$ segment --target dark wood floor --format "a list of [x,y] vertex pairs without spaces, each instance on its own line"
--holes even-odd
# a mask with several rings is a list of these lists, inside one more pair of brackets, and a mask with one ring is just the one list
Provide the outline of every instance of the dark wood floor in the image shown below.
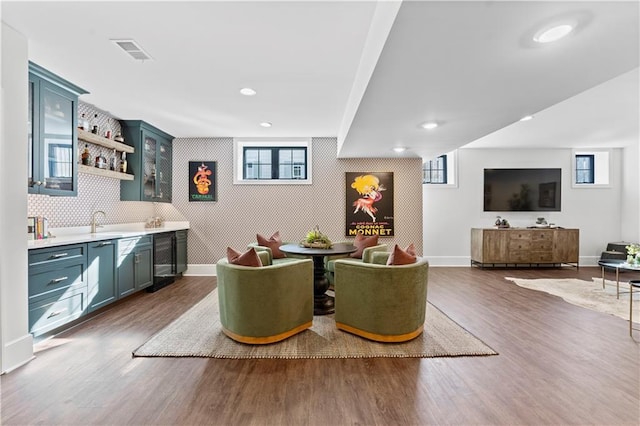
[[226,360],[187,358],[131,358],[132,351],[215,288],[215,278],[189,277],[153,294],[141,293],[58,337],[38,345],[37,359],[1,378],[1,424],[120,424],[321,425],[411,425],[415,424],[584,425],[636,425],[640,423],[640,331],[634,340],[628,336],[628,321],[573,306],[556,297],[514,286],[503,277],[577,277],[588,280],[600,274],[597,268],[553,270],[482,270],[475,268],[430,268],[429,301],[499,352],[499,356],[421,359],[282,360]]

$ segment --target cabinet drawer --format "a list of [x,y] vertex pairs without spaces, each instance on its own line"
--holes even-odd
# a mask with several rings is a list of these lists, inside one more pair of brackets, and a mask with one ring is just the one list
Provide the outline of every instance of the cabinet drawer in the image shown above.
[[42,266],[50,267],[51,265],[68,261],[80,260],[84,261],[86,257],[86,244],[79,244],[77,245],[71,245],[58,247],[47,249],[38,249],[29,251],[29,267]]
[[34,297],[49,293],[60,292],[73,285],[85,285],[84,279],[85,277],[85,268],[84,263],[80,264],[60,265],[60,267],[44,270],[42,272],[30,273],[28,283],[29,290],[28,294],[30,299]]
[[61,326],[83,315],[86,309],[86,291],[78,291],[72,292],[64,293],[57,297],[52,297],[29,305],[29,329],[32,334],[36,336]]
[[533,251],[531,252],[530,253],[530,258],[532,263],[551,263],[553,258],[552,253],[553,252],[539,252]]
[[531,240],[534,241],[547,241],[551,243],[553,239],[553,231],[532,231],[531,234]]
[[509,263],[531,263],[530,259],[531,257],[530,253],[527,249],[526,251],[514,251],[509,253],[508,255]]
[[531,241],[525,239],[521,240],[510,240],[508,246],[510,251],[525,250],[529,250],[531,246]]
[[536,241],[531,241],[530,245],[530,249],[534,251],[547,251],[551,252],[553,246],[553,242],[550,240],[534,240]]
[[151,235],[138,237],[122,239],[118,240],[118,252],[120,256],[125,256],[131,252],[138,247],[146,245],[152,245],[153,240]]
[[530,240],[531,238],[531,232],[524,230],[522,231],[509,231],[509,239],[512,240]]

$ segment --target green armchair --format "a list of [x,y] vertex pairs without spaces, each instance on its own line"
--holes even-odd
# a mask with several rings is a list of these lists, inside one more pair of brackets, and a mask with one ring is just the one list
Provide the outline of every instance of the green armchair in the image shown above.
[[[335,321],[338,329],[372,340],[382,342],[401,342],[413,339],[423,332],[427,299],[428,261],[423,257],[419,257],[415,264],[388,266],[386,264],[358,262],[353,260],[341,259],[335,261]],[[376,260],[382,261],[383,256],[378,255]]]
[[[304,259],[304,256],[298,256],[294,254],[287,254],[285,258],[274,258],[273,253],[270,247],[260,245],[256,242],[252,242],[247,245],[247,248],[254,248],[258,253],[263,252],[268,253],[269,264],[273,264],[286,263],[292,260],[297,259]],[[283,242],[282,244],[296,244],[298,243],[292,242]]]
[[[387,244],[379,244],[374,246],[368,247],[364,249],[362,255],[362,259],[352,258],[348,255],[343,255],[325,256],[325,264],[326,276],[330,284],[333,288],[335,285],[335,261],[339,259],[348,259],[357,262],[371,263],[375,252],[376,253],[381,252],[386,253],[388,249]],[[348,243],[352,243],[352,241],[345,241]]]
[[[288,262],[258,267],[252,267],[229,264],[226,258],[217,261],[217,279],[220,319],[224,334],[234,340],[249,344],[266,344],[281,341],[312,326],[313,314],[313,262],[309,259],[293,259]],[[267,258],[262,253],[261,258],[264,262]]]

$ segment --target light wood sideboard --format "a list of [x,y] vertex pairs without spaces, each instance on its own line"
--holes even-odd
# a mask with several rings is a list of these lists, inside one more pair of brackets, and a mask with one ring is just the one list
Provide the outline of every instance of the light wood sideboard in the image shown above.
[[579,229],[549,228],[471,228],[471,265],[486,266],[505,265],[503,266],[515,265],[544,266],[568,264],[579,267]]

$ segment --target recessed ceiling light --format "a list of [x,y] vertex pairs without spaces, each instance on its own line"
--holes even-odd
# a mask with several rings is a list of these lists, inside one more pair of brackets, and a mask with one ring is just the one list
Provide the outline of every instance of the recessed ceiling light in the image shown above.
[[256,95],[256,91],[252,89],[247,87],[248,88],[242,88],[240,91],[241,94],[247,96],[252,96]]
[[421,124],[421,127],[429,130],[434,129],[438,127],[438,123],[434,122],[426,122]]
[[533,40],[539,43],[548,43],[556,41],[568,35],[573,29],[573,25],[566,23],[565,24],[555,25],[554,26],[545,28],[539,31],[534,35]]
[[261,122],[260,125],[261,126],[265,128],[269,128],[272,127],[272,123],[270,122]]
[[393,150],[394,152],[399,153],[403,152],[407,149],[404,147],[394,147]]
[[534,118],[533,115],[525,115],[527,116],[523,116],[519,121],[528,121]]

